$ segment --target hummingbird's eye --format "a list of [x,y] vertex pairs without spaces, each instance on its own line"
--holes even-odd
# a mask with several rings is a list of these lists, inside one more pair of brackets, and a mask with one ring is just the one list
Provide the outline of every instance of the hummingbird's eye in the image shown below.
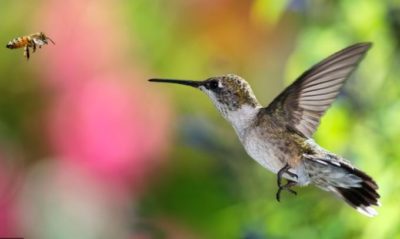
[[218,88],[219,88],[219,84],[217,80],[213,80],[209,82],[208,87],[209,89],[214,90]]

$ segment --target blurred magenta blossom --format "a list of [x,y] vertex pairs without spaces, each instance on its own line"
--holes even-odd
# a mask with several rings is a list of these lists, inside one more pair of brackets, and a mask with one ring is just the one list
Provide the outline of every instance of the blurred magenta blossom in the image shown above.
[[[16,228],[23,228],[25,236],[45,239],[68,235],[72,238],[97,238],[101,235],[131,234],[133,230],[128,222],[136,217],[127,213],[140,192],[146,187],[159,166],[169,143],[169,123],[171,115],[167,103],[160,107],[158,102],[166,101],[153,92],[144,75],[127,52],[132,52],[126,30],[122,26],[117,1],[87,1],[75,0],[65,1],[47,0],[39,11],[38,28],[52,38],[57,44],[47,46],[35,55],[34,62],[42,75],[40,82],[49,94],[49,99],[44,117],[43,141],[48,143],[50,150],[50,160],[44,160],[28,169],[24,190],[18,190],[19,201],[17,206],[8,202],[0,204],[0,233],[14,233]],[[5,177],[0,166],[0,180]]]
[[[106,180],[128,182],[132,180],[136,183],[143,182],[145,175],[158,163],[154,160],[161,158],[168,141],[168,131],[167,124],[170,116],[168,107],[157,107],[156,103],[161,101],[159,96],[151,93],[151,86],[146,84],[146,79],[126,53],[130,49],[122,28],[120,23],[116,21],[120,17],[113,11],[109,11],[111,2],[105,1],[96,2],[88,1],[74,0],[70,1],[49,1],[42,22],[47,22],[46,32],[55,40],[57,45],[48,47],[46,51],[47,57],[39,63],[45,66],[44,70],[46,75],[44,83],[55,92],[49,115],[49,125],[50,143],[53,147],[57,158],[74,162],[83,167],[87,167]],[[118,4],[112,3],[114,9]]]
[[134,94],[131,89],[118,82],[118,78],[112,81],[112,76],[106,77],[108,80],[101,81],[102,76],[98,76],[98,81],[88,82],[80,89],[65,95],[56,101],[50,116],[50,130],[52,141],[59,158],[73,161],[80,165],[89,167],[103,176],[108,176],[107,179],[128,179],[132,177],[138,181],[149,168],[153,166],[154,160],[163,149],[167,137],[163,122],[168,121],[152,122],[151,115],[155,118],[164,117],[162,112],[146,112],[148,109],[140,105],[140,99],[136,99],[130,94]]

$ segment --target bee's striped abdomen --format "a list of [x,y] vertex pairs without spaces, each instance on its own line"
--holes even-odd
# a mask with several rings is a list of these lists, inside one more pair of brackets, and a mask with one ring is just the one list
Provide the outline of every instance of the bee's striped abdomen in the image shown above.
[[9,42],[6,46],[7,48],[12,49],[24,47],[30,44],[31,40],[32,39],[28,36],[23,36],[25,37],[20,37],[16,38]]
[[36,51],[37,47],[41,48],[42,46],[47,45],[49,41],[54,44],[54,41],[41,32],[25,36],[15,38],[9,42],[6,46],[7,48],[12,49],[20,48],[24,48],[24,55],[28,60],[30,57],[30,51],[31,49],[33,54]]

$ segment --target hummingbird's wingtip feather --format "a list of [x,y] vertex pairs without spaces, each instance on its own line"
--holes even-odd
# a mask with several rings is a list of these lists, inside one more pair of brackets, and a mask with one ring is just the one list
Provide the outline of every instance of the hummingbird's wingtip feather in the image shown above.
[[378,215],[377,211],[373,208],[368,206],[369,207],[361,206],[359,207],[357,207],[356,210],[362,214],[367,216],[369,217],[373,217]]
[[360,47],[367,48],[367,49],[373,46],[373,42],[360,42],[356,43],[348,47],[347,49],[356,47]]
[[372,45],[372,42],[359,42],[340,50],[314,65],[306,71],[294,82],[272,101],[268,107],[270,110],[275,111],[288,121],[290,122],[294,129],[306,137],[311,137],[316,130],[320,122],[320,119],[329,108],[340,92],[345,82],[349,77],[353,73]]

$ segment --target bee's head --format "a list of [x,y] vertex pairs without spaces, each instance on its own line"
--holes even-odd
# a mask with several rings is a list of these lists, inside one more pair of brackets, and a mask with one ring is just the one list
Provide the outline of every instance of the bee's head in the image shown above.
[[39,32],[38,34],[40,39],[45,43],[48,44],[48,40],[53,44],[55,45],[55,43],[52,39],[47,36],[42,32]]

